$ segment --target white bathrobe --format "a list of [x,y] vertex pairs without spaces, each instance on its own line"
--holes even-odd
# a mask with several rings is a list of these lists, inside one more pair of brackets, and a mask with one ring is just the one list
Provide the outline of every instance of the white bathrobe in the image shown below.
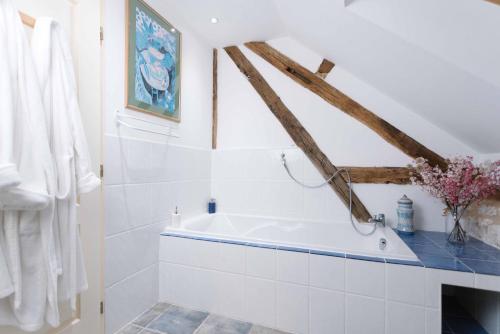
[[1,255],[3,259],[0,263],[0,285],[5,287],[0,300],[0,325],[12,325],[28,331],[34,331],[40,328],[44,323],[46,308],[49,299],[48,292],[56,295],[56,286],[49,287],[48,281],[55,281],[57,264],[55,254],[53,233],[51,226],[54,209],[53,195],[55,190],[53,164],[49,146],[43,103],[28,41],[17,10],[10,0],[0,0],[0,86],[0,213],[1,217],[0,228]]
[[50,200],[47,187],[47,177],[52,171],[52,163],[49,158],[50,152],[47,143],[45,122],[35,74],[27,41],[22,23],[10,0],[0,0],[0,41],[2,45],[0,52],[0,168],[0,209],[7,210],[39,210],[47,206]]
[[57,172],[56,205],[56,213],[54,217],[54,224],[59,243],[59,260],[61,276],[59,280],[59,297],[61,301],[70,301],[72,308],[76,308],[76,295],[87,288],[87,282],[82,253],[77,220],[77,198],[79,194],[90,192],[100,185],[100,179],[95,176],[91,169],[91,163],[78,105],[76,80],[73,69],[73,61],[67,39],[59,23],[49,18],[38,18],[35,27],[32,37],[32,50],[43,96],[45,110],[49,121],[49,138]]

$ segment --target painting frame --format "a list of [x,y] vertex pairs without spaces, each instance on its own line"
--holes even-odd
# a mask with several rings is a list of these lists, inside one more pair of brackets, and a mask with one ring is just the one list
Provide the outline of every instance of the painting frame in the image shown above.
[[[130,109],[179,123],[181,122],[181,87],[182,65],[182,33],[143,0],[125,0],[126,4],[126,26],[125,75],[125,106]],[[169,82],[168,88],[174,82],[174,109],[171,113],[168,108],[156,105],[137,98],[136,85],[138,81],[138,69],[137,64],[138,50],[136,47],[137,39],[137,24],[136,11],[138,8],[143,11],[145,15],[166,31],[169,35],[175,35],[175,57],[174,61],[175,75],[175,81]],[[141,71],[142,82],[151,88],[146,80]],[[156,88],[156,92],[161,91]],[[157,93],[156,96],[161,95]],[[151,93],[151,100],[153,95]]]

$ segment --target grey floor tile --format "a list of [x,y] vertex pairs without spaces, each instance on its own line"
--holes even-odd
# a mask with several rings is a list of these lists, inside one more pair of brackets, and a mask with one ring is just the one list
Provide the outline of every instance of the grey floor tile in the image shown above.
[[152,331],[147,329],[143,329],[139,334],[158,334],[159,332]]
[[187,309],[176,306],[171,306],[158,318],[150,323],[147,328],[170,334],[192,334],[200,325],[208,315],[208,313],[196,311],[192,311]]
[[162,312],[167,311],[165,310],[171,306],[171,304],[165,303],[164,303],[158,303],[151,309],[158,310],[156,311]]
[[250,331],[249,334],[288,334],[288,333],[276,330],[271,329],[264,327],[256,325],[253,325],[253,326]]
[[142,328],[139,327],[132,324],[130,324],[119,332],[117,333],[120,334],[137,334],[141,332]]
[[200,327],[196,332],[196,334],[248,334],[252,326],[250,323],[240,321],[220,316],[214,315],[210,315],[203,323]]
[[158,307],[158,304],[152,308],[144,313],[133,321],[133,324],[135,324],[142,327],[145,327],[164,312],[166,308],[160,307]]

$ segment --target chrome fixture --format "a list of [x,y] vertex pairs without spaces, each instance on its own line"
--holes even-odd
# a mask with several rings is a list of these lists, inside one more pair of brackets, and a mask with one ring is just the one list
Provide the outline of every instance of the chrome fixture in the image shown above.
[[371,223],[373,223],[377,225],[382,225],[380,226],[385,227],[386,225],[385,214],[380,213],[375,215],[371,218],[370,218],[368,222]]
[[384,250],[386,248],[387,244],[387,240],[384,238],[380,238],[379,243],[379,248],[380,250]]

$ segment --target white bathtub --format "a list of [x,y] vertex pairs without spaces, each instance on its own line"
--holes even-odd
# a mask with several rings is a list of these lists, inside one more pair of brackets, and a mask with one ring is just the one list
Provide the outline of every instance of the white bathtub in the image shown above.
[[[181,227],[175,228],[170,226],[166,228],[164,235],[173,236],[178,236],[196,239],[219,241],[240,244],[253,244],[267,246],[273,248],[296,248],[300,251],[319,252],[336,252],[346,254],[350,256],[365,256],[385,259],[406,260],[418,260],[416,256],[396,234],[391,228],[379,228],[372,236],[362,236],[357,233],[350,224],[345,222],[339,223],[283,219],[265,217],[222,214],[218,213],[211,215],[207,214],[182,222]],[[372,225],[358,225],[359,229],[366,232],[372,229]],[[387,241],[386,249],[381,250],[379,246],[382,237]]]

